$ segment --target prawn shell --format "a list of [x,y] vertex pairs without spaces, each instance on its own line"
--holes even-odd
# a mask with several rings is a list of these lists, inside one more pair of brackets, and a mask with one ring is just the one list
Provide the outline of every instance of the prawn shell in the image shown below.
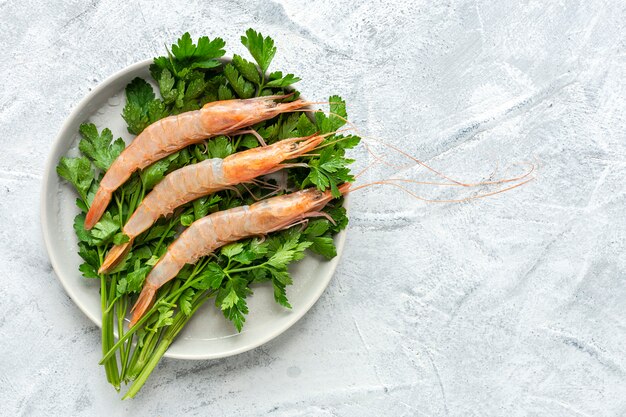
[[178,207],[202,196],[216,192],[227,186],[223,173],[223,160],[219,158],[212,158],[196,164],[186,166],[169,174],[159,183],[153,189],[144,199],[123,229],[124,233],[132,239],[136,237],[155,223],[160,217],[169,215]]

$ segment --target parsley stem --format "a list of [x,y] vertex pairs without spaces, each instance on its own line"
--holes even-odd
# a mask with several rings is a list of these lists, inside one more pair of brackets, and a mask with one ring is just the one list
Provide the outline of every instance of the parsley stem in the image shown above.
[[[103,353],[109,349],[110,340],[109,337],[109,322],[107,310],[108,293],[107,288],[107,279],[105,275],[100,275],[101,285],[100,291],[101,297],[102,323],[101,329],[102,347]],[[119,390],[119,374],[117,370],[117,361],[115,356],[104,363],[107,381],[113,385],[118,392]],[[98,256],[101,265],[103,258],[103,253],[101,248],[98,248]]]
[[103,351],[103,357],[98,364],[104,364],[111,358],[124,342],[132,336],[140,327],[140,325],[144,323],[148,320],[161,304],[158,302],[132,327],[111,347],[107,350]]
[[182,286],[182,287],[176,289],[170,294],[163,295],[154,305],[151,309],[147,311],[141,319],[131,328],[124,334],[119,337],[118,341],[107,350],[103,352],[103,356],[99,363],[102,365],[122,346],[125,341],[132,337],[132,336],[154,313],[158,311],[158,308],[164,305],[170,304],[176,300],[179,295],[196,282],[192,279],[198,272],[198,270],[194,270],[190,276]]
[[231,269],[225,268],[224,271],[226,273],[233,273],[244,272],[252,270],[261,268],[265,269],[269,269],[264,265],[266,265],[266,261],[265,263],[259,265],[255,265],[247,267],[235,268]]
[[[118,338],[123,336],[124,330],[124,318],[126,311],[123,301],[118,302],[118,297],[116,297],[114,301],[111,305],[116,305],[115,312],[116,312],[117,324]],[[126,355],[126,349],[124,345],[122,345],[119,354],[121,367],[120,374],[120,382],[122,379],[122,375],[124,371],[124,358]],[[112,341],[116,340],[113,336]]]
[[113,300],[104,311],[103,313],[107,314],[111,312],[115,306],[115,305],[120,298],[120,296],[118,296],[113,299]]
[[[156,312],[157,312],[159,307],[175,302],[184,291],[198,282],[199,281],[194,279],[199,272],[208,263],[208,259],[204,263],[199,261],[190,275],[185,281],[183,285],[175,288],[171,287],[173,291],[167,290],[168,294],[163,295],[155,304],[151,309],[147,311],[143,317],[131,328],[124,334],[120,336],[117,342],[111,346],[108,350],[104,351],[104,344],[103,347],[103,356],[99,363],[104,364],[123,345],[126,340],[130,339],[127,349],[129,349],[133,334]],[[136,347],[134,352],[130,367],[134,368],[133,363],[139,358],[135,359],[137,349]],[[176,285],[180,285],[179,281]]]
[[[143,201],[144,191],[144,186],[143,181],[139,181],[141,182],[141,188],[140,192],[134,192],[132,196],[132,198],[129,204],[129,205],[128,213],[130,217],[134,212],[138,204],[142,199]],[[141,194],[141,200],[138,199]]]
[[157,332],[149,333],[144,340],[144,343],[140,350],[137,361],[136,362],[131,370],[131,376],[139,375],[141,371],[149,360],[153,351],[156,346],[158,341],[160,338],[161,331]]
[[260,75],[260,80],[258,92],[257,91],[256,97],[257,97],[261,96],[263,88],[265,87],[265,82],[266,80],[264,71],[261,70],[259,71]]
[[131,380],[128,374],[129,369],[132,362],[132,358],[131,351],[133,351],[132,340],[133,342],[133,337],[131,337],[130,342],[126,347],[126,355],[122,364],[121,380],[127,383]]
[[[128,381],[131,381],[135,379],[137,375],[133,375],[132,372],[139,357],[139,353],[141,349],[138,343],[137,344],[134,349],[127,367],[127,371],[125,376]],[[131,341],[132,343],[132,339],[131,337]]]
[[[108,336],[107,345],[111,346],[115,339],[115,333],[114,335],[115,325],[115,317],[112,311],[111,313],[107,313],[108,323]],[[115,306],[116,285],[118,277],[118,274],[116,274],[109,280],[109,289],[108,302],[111,306]],[[114,374],[115,387],[119,392],[120,382],[119,370],[116,356],[111,361]]]
[[123,399],[132,398],[134,397],[145,383],[148,377],[168,348],[170,343],[167,343],[167,339],[163,339],[163,342],[159,345],[157,349],[147,362],[143,366],[127,392]]
[[[107,290],[107,279],[105,275],[101,275],[101,305],[103,313],[102,314],[102,325],[101,332],[103,353],[109,350],[111,344],[114,338],[113,332],[114,318],[108,310],[109,294]],[[107,379],[114,387],[118,392],[120,388],[120,382],[117,364],[117,359],[114,355],[104,363]],[[111,286],[115,287],[116,275],[112,279]],[[102,253],[99,248],[99,255],[102,259]]]
[[173,227],[178,223],[178,219],[177,218],[175,222],[172,218],[168,227],[161,237],[158,243],[153,252],[155,254],[157,254],[164,240]]
[[115,197],[117,206],[118,208],[119,221],[120,225],[120,229],[122,229],[124,224],[123,213],[123,207],[124,195],[125,191],[122,187],[121,197],[119,199],[117,196]]
[[[127,308],[127,304],[128,300],[127,297],[123,297],[119,302],[117,307],[118,329],[118,338],[123,337],[124,333],[124,320],[126,316]],[[120,380],[124,380],[127,368],[128,359],[130,351],[130,346],[122,344],[120,348],[120,357],[121,367]]]
[[189,315],[179,312],[174,319],[173,323],[168,327],[156,349],[128,390],[123,399],[132,398],[136,395],[143,386],[154,369],[173,341],[193,315],[208,298],[209,294],[201,293],[197,294],[192,301],[192,307]]

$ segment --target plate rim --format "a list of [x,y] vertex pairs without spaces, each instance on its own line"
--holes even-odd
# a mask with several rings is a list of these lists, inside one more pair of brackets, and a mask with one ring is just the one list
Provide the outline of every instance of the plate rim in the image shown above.
[[[51,173],[56,173],[56,155],[64,155],[67,140],[64,141],[65,135],[74,121],[93,99],[121,77],[125,76],[129,73],[149,67],[153,63],[153,59],[146,59],[134,63],[113,73],[89,91],[71,110],[58,131],[46,158],[40,191],[40,213],[41,229],[47,256],[58,280],[73,303],[97,326],[101,328],[101,317],[92,314],[83,302],[79,301],[78,294],[68,280],[63,278],[56,258],[51,257],[51,248],[53,244],[49,222],[52,220],[47,205],[47,197],[51,190]],[[335,273],[344,248],[347,232],[347,228],[338,233],[335,237],[335,243],[337,251],[336,257],[328,261],[330,269],[325,283],[317,288],[305,305],[301,304],[297,312],[292,311],[288,320],[279,327],[250,343],[231,350],[216,354],[178,354],[167,351],[164,356],[168,358],[192,360],[202,360],[224,358],[240,354],[256,348],[274,339],[284,333],[304,316],[320,298],[330,283]],[[344,207],[348,210],[349,198],[344,196]],[[222,57],[221,62],[230,61],[231,57]]]

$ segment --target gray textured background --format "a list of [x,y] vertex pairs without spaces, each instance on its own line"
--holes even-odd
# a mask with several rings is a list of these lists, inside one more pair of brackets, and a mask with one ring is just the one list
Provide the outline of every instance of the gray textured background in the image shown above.
[[[352,1],[270,2],[218,1],[176,2],[77,1],[0,1],[0,75],[0,239],[0,415],[171,415],[374,416],[626,416],[626,232],[626,118],[625,5],[622,1],[498,2],[474,0],[439,3],[374,1],[355,5]],[[61,124],[82,97],[106,77],[129,64],[158,54],[184,31],[225,38],[230,53],[244,53],[238,37],[251,26],[277,39],[278,52],[273,66],[304,78],[299,87],[306,97],[323,100],[334,92],[347,98],[351,118],[370,135],[388,140],[449,174],[469,180],[485,178],[497,166],[534,160],[539,166],[537,180],[512,192],[463,204],[424,204],[390,188],[371,188],[353,195],[352,217],[346,249],[332,284],[307,316],[279,338],[251,352],[227,359],[202,362],[164,360],[137,399],[123,403],[106,382],[99,360],[99,332],[66,295],[52,271],[41,238],[38,202],[45,157]],[[430,178],[418,169],[389,170],[376,167],[363,180],[403,174],[415,178]],[[415,190],[432,198],[444,195],[439,189],[423,187]],[[355,155],[365,166],[368,154],[358,150]],[[399,155],[386,151],[389,159],[405,164]]]

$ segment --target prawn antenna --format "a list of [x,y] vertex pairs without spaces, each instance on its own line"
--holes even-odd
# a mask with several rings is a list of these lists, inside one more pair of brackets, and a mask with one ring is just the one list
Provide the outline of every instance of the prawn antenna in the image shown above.
[[[522,163],[530,168],[524,173],[515,177],[492,180],[494,179],[470,183],[455,179],[432,167],[424,162],[394,145],[373,137],[364,135],[356,125],[343,116],[331,111],[328,115],[339,119],[349,126],[349,127],[325,135],[332,135],[348,131],[353,131],[362,139],[361,143],[369,154],[375,159],[355,176],[355,180],[378,163],[397,169],[407,169],[413,166],[418,165],[433,173],[445,181],[422,181],[398,178],[390,178],[359,185],[349,190],[352,192],[372,185],[390,185],[401,189],[415,198],[425,202],[440,203],[465,202],[494,195],[517,188],[535,179],[532,175],[535,170],[535,165],[531,163]],[[468,197],[456,199],[431,199],[420,196],[401,184],[407,184],[432,185],[436,186],[469,188],[507,184],[511,184],[497,190],[489,191]],[[378,143],[398,153],[415,163],[407,166],[401,166],[390,162],[373,151],[367,141]],[[342,137],[322,144],[315,149],[321,149],[346,139],[350,137]],[[287,112],[308,112],[312,113],[325,112],[320,109],[301,108],[297,110],[291,110]],[[306,105],[323,104],[333,104],[333,102],[306,102]],[[497,172],[496,168],[490,178]]]
[[[350,188],[349,192],[351,193],[364,188],[377,185],[388,185],[396,187],[400,189],[418,200],[428,203],[460,203],[483,198],[491,196],[515,189],[532,181],[536,178],[531,177],[507,187],[496,190],[458,199],[434,199],[426,198],[417,194],[411,190],[398,183],[399,181],[395,179],[390,179],[375,181],[363,184]],[[408,182],[420,184],[437,185],[456,185],[454,184],[436,183],[405,180],[400,182]]]

